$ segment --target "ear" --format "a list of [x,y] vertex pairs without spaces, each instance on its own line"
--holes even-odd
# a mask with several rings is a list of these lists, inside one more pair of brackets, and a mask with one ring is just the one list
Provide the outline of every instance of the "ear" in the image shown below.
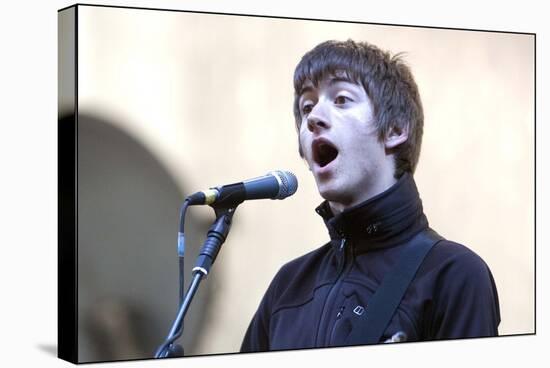
[[386,149],[392,149],[396,147],[405,142],[408,138],[408,126],[402,127],[393,126],[386,135],[384,142]]

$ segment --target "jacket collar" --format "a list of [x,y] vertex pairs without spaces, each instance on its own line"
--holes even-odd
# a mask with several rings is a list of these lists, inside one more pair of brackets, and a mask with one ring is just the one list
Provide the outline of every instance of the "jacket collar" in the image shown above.
[[353,207],[344,210],[341,214],[334,216],[327,201],[316,208],[316,212],[323,218],[328,230],[334,247],[339,247],[344,237],[349,244],[350,240],[355,252],[360,252],[392,246],[405,242],[420,231],[428,227],[428,222],[423,212],[422,203],[412,175],[405,173],[394,185],[385,191]]

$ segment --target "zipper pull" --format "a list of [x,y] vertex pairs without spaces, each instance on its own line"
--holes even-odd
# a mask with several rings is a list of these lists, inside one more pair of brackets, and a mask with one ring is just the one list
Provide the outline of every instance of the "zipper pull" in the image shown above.
[[342,251],[344,248],[346,242],[346,238],[342,238],[339,249],[339,251]]
[[336,318],[338,319],[342,316],[344,309],[345,311],[345,306],[341,306],[337,314]]

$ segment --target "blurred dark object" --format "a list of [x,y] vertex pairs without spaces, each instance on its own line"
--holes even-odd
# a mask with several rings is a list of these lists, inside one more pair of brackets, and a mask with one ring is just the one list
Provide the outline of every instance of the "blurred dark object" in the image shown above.
[[[78,361],[85,362],[151,358],[155,349],[165,337],[178,308],[178,260],[176,246],[179,210],[184,195],[167,170],[144,146],[124,132],[105,120],[88,114],[79,114],[77,126],[77,183],[78,327]],[[195,300],[196,305],[186,320],[184,335],[178,342],[184,346],[186,353],[192,354],[197,343],[198,329],[207,311],[208,283]],[[189,214],[186,222],[188,246],[186,257],[186,279],[190,273],[198,249],[193,249],[208,229],[208,224],[201,224]]]

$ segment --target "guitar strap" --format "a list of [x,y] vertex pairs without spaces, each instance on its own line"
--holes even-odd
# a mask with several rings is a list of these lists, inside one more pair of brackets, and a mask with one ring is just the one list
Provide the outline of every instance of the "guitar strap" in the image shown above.
[[414,278],[422,262],[429,251],[434,245],[444,239],[432,229],[428,229],[418,234],[405,246],[397,263],[392,270],[385,275],[380,285],[366,307],[365,311],[354,325],[354,328],[346,340],[345,345],[351,345],[374,344],[379,343],[382,336],[410,284]]

